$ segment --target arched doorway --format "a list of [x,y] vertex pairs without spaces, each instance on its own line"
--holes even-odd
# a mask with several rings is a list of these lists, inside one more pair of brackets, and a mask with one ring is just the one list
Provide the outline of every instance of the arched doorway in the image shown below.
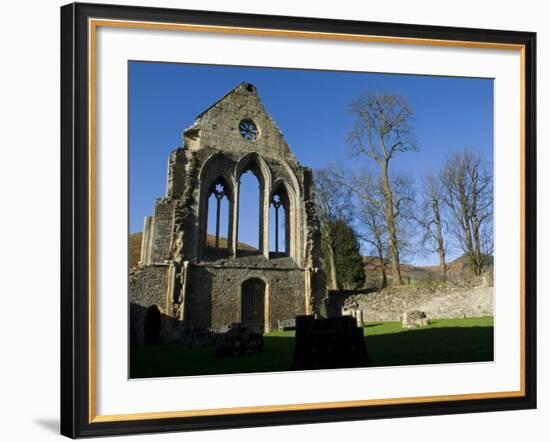
[[260,333],[264,333],[265,321],[265,305],[266,283],[258,278],[253,278],[248,280],[247,280],[242,284],[241,297],[241,323]]
[[160,333],[161,327],[161,316],[160,311],[156,305],[152,305],[147,309],[145,318],[144,327],[145,341],[145,345],[155,345],[159,344]]

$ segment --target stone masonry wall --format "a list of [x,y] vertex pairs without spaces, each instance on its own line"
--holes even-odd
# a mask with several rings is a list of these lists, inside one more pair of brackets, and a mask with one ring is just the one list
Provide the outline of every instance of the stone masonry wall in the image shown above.
[[390,288],[377,292],[349,296],[343,303],[344,308],[353,310],[358,309],[362,310],[364,321],[370,322],[399,321],[404,312],[412,310],[419,310],[427,313],[428,318],[435,319],[492,316],[494,311],[493,300],[493,287],[481,287],[449,287],[437,289]]
[[185,309],[186,324],[202,327],[221,327],[236,322],[240,322],[241,290],[243,282],[251,278],[259,278],[268,284],[269,320],[269,329],[277,329],[277,320],[290,319],[305,312],[304,281],[304,271],[299,269],[285,268],[271,268],[223,267],[212,265],[194,265],[189,268],[188,284],[186,292]]
[[[252,119],[260,129],[260,137],[253,143],[255,151],[261,152],[263,157],[285,158],[291,162],[296,162],[294,155],[290,150],[277,126],[264,108],[256,93],[256,89],[252,84],[243,83],[198,116],[194,126],[184,132],[185,144],[192,150],[199,148],[211,147],[228,152],[236,152],[245,153],[251,151],[251,143],[239,135],[239,122],[244,119]],[[231,99],[226,99],[229,94]]]
[[166,198],[162,198],[157,200],[153,222],[154,222],[153,237],[151,247],[151,263],[161,263],[170,258],[171,245],[173,233],[174,209],[174,201]]
[[326,299],[326,278],[320,262],[321,244],[320,226],[315,207],[315,188],[312,171],[308,168],[304,168],[303,178],[305,218],[306,218],[305,229],[306,249],[305,253],[308,258],[306,265],[316,270],[312,276],[312,303],[313,311],[326,318],[327,314],[325,307]]
[[181,148],[178,148],[171,152],[168,162],[167,184],[166,191],[166,197],[173,199],[180,199],[184,191],[186,179],[185,175],[186,171],[185,169],[186,159],[185,151]]
[[152,265],[137,267],[130,270],[129,281],[130,323],[130,340],[132,345],[139,344],[143,344],[144,336],[144,324],[146,311],[151,305],[156,305],[162,314],[166,313],[166,298],[168,279],[168,265],[160,265]]

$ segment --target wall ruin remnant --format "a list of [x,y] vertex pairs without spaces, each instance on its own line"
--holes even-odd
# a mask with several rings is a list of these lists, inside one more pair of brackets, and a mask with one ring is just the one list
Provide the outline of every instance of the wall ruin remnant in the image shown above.
[[[216,329],[237,322],[249,323],[263,333],[276,329],[278,321],[290,319],[298,315],[323,314],[324,299],[326,294],[324,273],[320,269],[320,244],[319,225],[315,209],[312,171],[300,164],[260,100],[255,85],[242,83],[200,114],[192,125],[183,132],[183,144],[169,155],[166,195],[156,201],[153,215],[145,218],[140,264],[131,270],[129,285],[131,344],[143,344],[144,338],[141,329],[143,311],[156,304],[164,319],[160,340],[165,342],[177,334],[164,331],[174,325]],[[259,225],[258,250],[242,250],[238,236],[239,217],[248,215],[240,212],[239,200],[241,175],[251,171],[259,181]],[[270,206],[284,214],[284,246],[270,252]],[[212,239],[207,236],[210,196],[217,201],[216,233]],[[220,237],[220,203],[225,198],[228,204],[227,238]]]

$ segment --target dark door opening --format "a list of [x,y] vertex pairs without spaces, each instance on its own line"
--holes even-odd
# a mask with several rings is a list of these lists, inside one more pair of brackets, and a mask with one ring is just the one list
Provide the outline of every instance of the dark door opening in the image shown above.
[[156,305],[152,305],[147,309],[144,326],[145,340],[145,345],[155,345],[159,344],[160,333],[161,327],[161,315],[159,310]]
[[241,302],[241,323],[246,326],[258,332],[263,333],[264,331],[265,317],[264,319],[266,283],[265,282],[257,278],[246,280],[242,285]]

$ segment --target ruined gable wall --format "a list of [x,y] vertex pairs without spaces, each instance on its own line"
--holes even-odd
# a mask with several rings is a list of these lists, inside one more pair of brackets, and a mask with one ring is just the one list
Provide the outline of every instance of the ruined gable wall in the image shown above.
[[[254,86],[243,83],[200,115],[193,126],[184,132],[184,148],[177,149],[170,155],[167,191],[167,196],[177,201],[174,210],[174,234],[172,242],[172,253],[175,259],[186,260],[193,262],[200,260],[200,254],[205,233],[201,220],[205,215],[204,207],[206,202],[200,192],[205,186],[205,169],[209,180],[216,175],[216,169],[223,170],[235,187],[237,182],[235,167],[247,154],[254,152],[268,164],[270,179],[266,181],[267,200],[271,190],[270,186],[278,180],[283,179],[288,187],[292,187],[296,195],[295,204],[297,223],[294,227],[295,240],[293,246],[297,262],[302,266],[305,262],[306,247],[304,241],[307,234],[304,224],[306,218],[305,207],[302,200],[303,188],[303,169],[299,164],[283,138],[277,126],[267,113],[258,97]],[[252,119],[260,129],[260,136],[258,140],[252,141],[244,139],[239,132],[239,123],[244,119]],[[223,155],[224,160],[209,161],[216,153]],[[267,229],[268,225],[264,224],[262,228]],[[269,211],[269,203],[265,206]]]
[[[184,137],[187,145],[193,150],[207,147],[221,150],[225,152],[246,153],[255,151],[266,157],[275,158],[283,158],[292,163],[297,163],[295,157],[284,140],[279,129],[265,110],[257,95],[254,86],[243,84],[238,87],[223,99],[199,116],[194,127],[201,129],[197,139],[192,140],[193,130],[186,132],[188,136]],[[239,134],[239,123],[244,119],[252,119],[260,129],[260,137],[255,141],[246,140]]]
[[[153,236],[150,249],[152,263],[177,262],[176,269],[184,268],[184,261],[190,262],[185,284],[184,319],[186,324],[202,327],[223,326],[240,320],[241,289],[243,281],[250,277],[260,277],[268,282],[270,289],[270,327],[276,328],[278,320],[291,318],[321,304],[319,300],[324,297],[324,276],[320,273],[305,268],[319,267],[320,248],[317,219],[315,214],[313,184],[310,170],[299,165],[274,122],[265,111],[256,94],[255,88],[243,84],[198,117],[193,127],[184,131],[184,147],[175,149],[169,157],[166,196],[158,200],[155,208]],[[225,261],[209,258],[206,263],[201,255],[206,211],[206,190],[210,182],[222,173],[236,190],[238,177],[236,169],[238,164],[247,165],[241,160],[252,152],[262,158],[266,190],[266,203],[275,185],[282,181],[295,200],[290,217],[297,219],[292,227],[292,246],[294,261],[290,258],[269,260],[264,255],[228,257]],[[255,141],[245,140],[239,132],[239,123],[244,119],[252,119],[261,131],[259,139]],[[151,270],[155,288],[151,291],[158,297],[158,286],[165,298],[169,279],[167,271]],[[141,293],[150,289],[139,277],[130,281],[132,291]],[[143,307],[148,300],[139,296],[138,301]],[[306,295],[311,288],[312,296],[306,301]],[[184,281],[180,273],[175,281]]]

